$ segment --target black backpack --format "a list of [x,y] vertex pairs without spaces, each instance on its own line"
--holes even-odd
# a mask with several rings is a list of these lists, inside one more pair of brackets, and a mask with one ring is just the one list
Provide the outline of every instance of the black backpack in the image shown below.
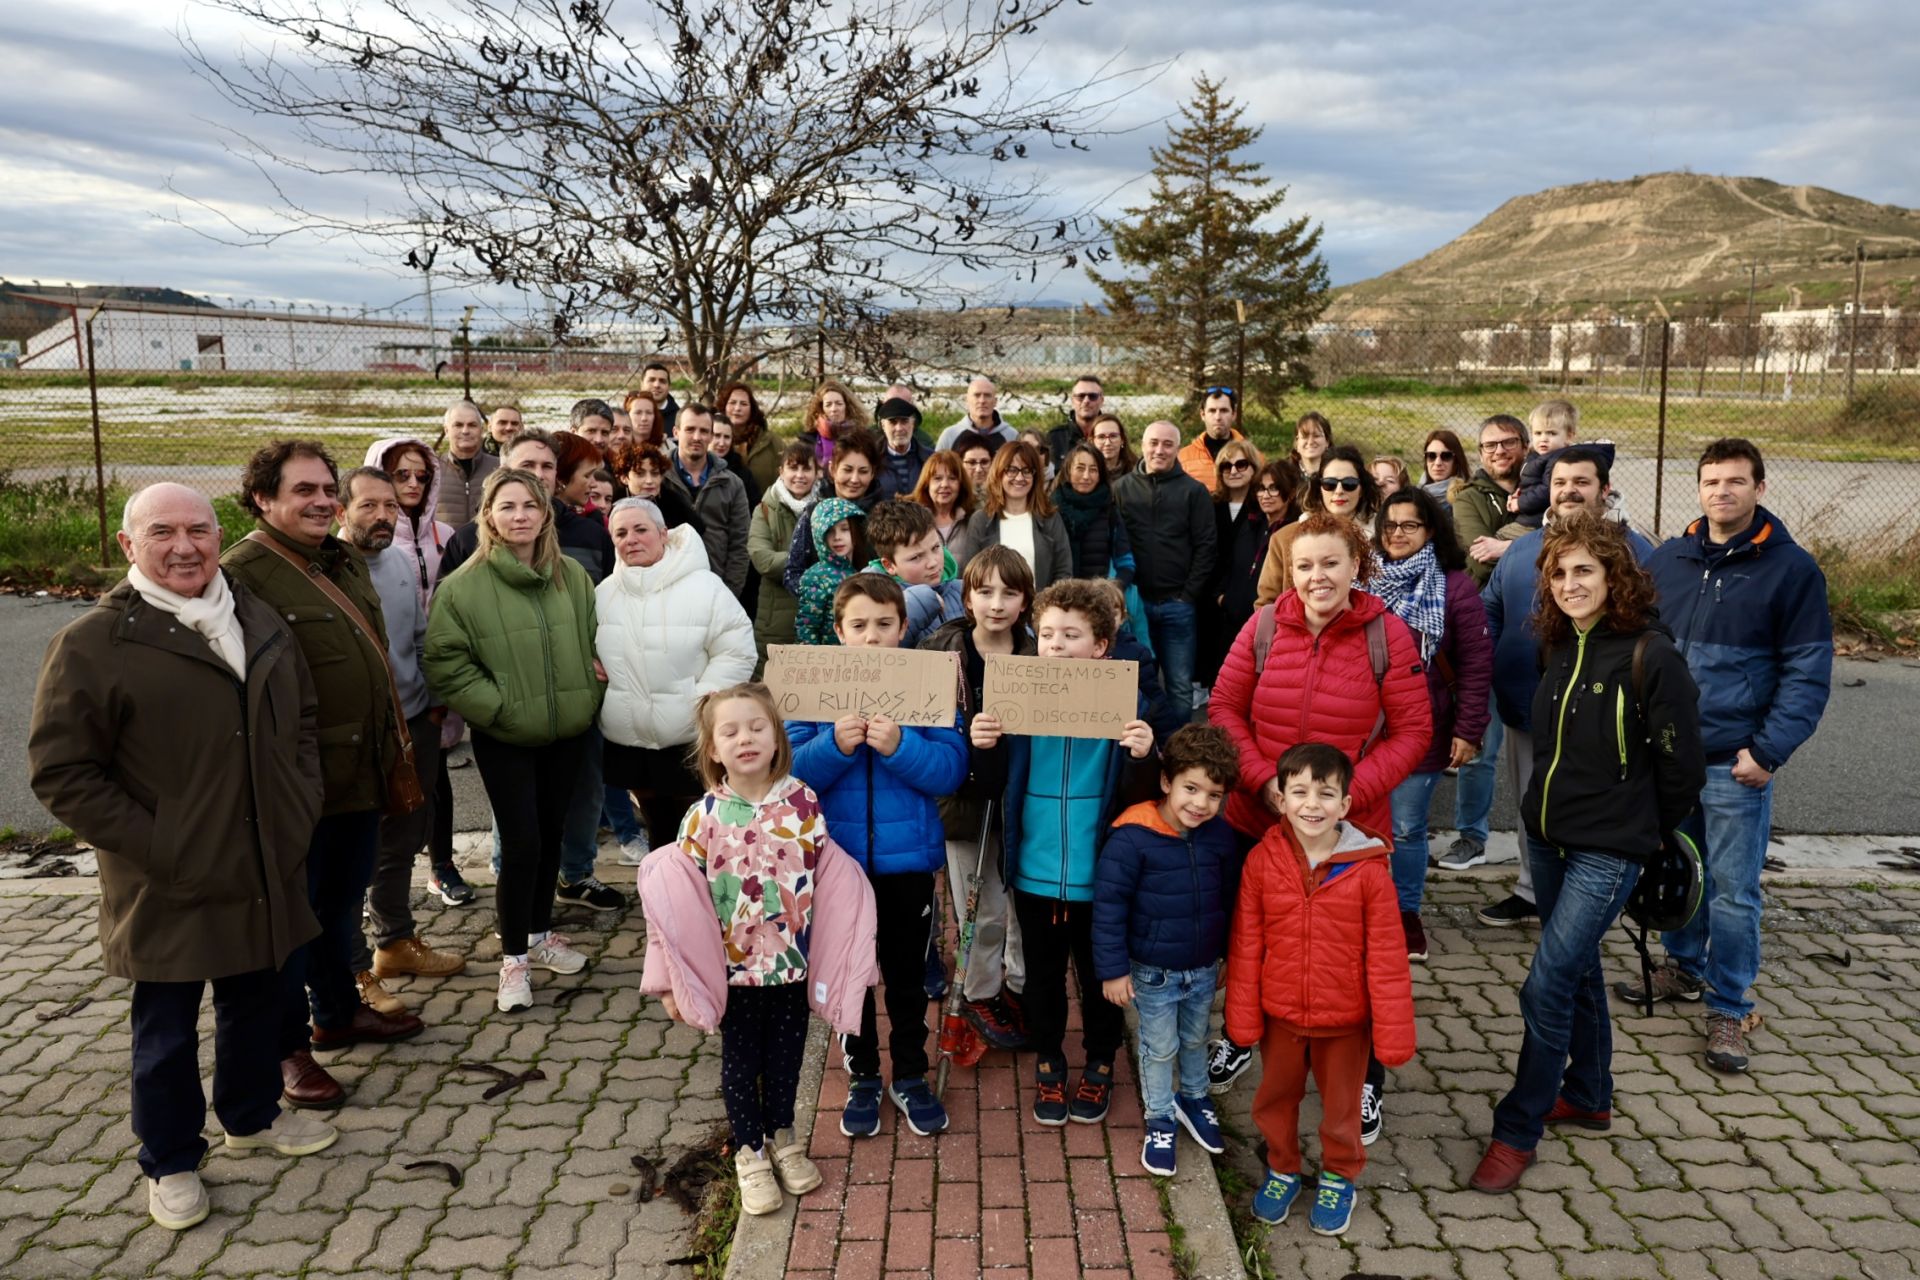
[[[1635,946],[1641,961],[1644,1010],[1650,1016],[1653,1006],[1652,983],[1653,964],[1646,941],[1652,931],[1677,931],[1691,922],[1700,908],[1704,892],[1705,869],[1698,845],[1681,830],[1664,833],[1660,849],[1646,862],[1626,905],[1622,925]],[[1643,730],[1647,727],[1644,703],[1644,657],[1651,633],[1643,633],[1636,643],[1632,658],[1632,687]]]

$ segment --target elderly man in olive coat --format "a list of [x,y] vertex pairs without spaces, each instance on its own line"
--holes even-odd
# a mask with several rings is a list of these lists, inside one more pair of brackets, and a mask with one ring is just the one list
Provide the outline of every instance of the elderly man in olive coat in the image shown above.
[[154,1221],[177,1231],[206,1218],[209,1202],[196,1170],[206,1150],[197,1027],[203,988],[211,981],[215,1019],[213,1102],[228,1147],[304,1155],[332,1144],[337,1133],[317,1119],[280,1109],[278,968],[319,929],[305,892],[307,846],[322,803],[314,688],[305,662],[278,614],[219,571],[220,528],[208,500],[185,486],[160,483],[128,502],[118,542],[133,565],[126,580],[56,636],[46,655],[35,698],[28,747],[32,788],[50,812],[98,850],[101,948],[108,973],[132,980],[132,1118]]

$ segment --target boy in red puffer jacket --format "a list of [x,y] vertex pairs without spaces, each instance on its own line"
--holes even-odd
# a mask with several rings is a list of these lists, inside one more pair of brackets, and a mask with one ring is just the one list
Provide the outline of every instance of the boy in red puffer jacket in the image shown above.
[[1344,820],[1351,806],[1352,762],[1342,751],[1323,743],[1302,743],[1283,753],[1276,766],[1285,821],[1275,825],[1248,855],[1229,942],[1225,1031],[1235,1044],[1260,1044],[1263,1073],[1252,1114],[1268,1145],[1268,1176],[1253,1200],[1254,1217],[1271,1224],[1284,1221],[1302,1187],[1297,1115],[1310,1069],[1322,1098],[1322,1169],[1311,1215],[1311,1229],[1325,1235],[1343,1235],[1352,1217],[1355,1180],[1366,1164],[1360,1133],[1360,1097],[1371,1050],[1385,1066],[1400,1066],[1413,1057],[1415,1040],[1410,974],[1389,859],[1391,843]]

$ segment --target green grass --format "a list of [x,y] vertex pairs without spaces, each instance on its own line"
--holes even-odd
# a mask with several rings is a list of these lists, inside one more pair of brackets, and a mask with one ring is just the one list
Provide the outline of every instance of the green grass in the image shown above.
[[1876,639],[1882,643],[1904,649],[1920,644],[1920,578],[1913,567],[1920,558],[1920,529],[1903,534],[1892,530],[1878,537],[1852,542],[1814,542],[1809,547],[1826,574],[1829,605],[1836,628]]
[[[124,563],[114,538],[130,488],[114,479],[106,488],[107,553],[104,565],[101,556],[99,506],[93,484],[64,475],[31,481],[16,481],[10,473],[0,472],[0,574],[34,583],[107,587],[124,572]],[[255,527],[253,520],[232,497],[215,498],[215,512],[222,525],[222,545],[229,545]]]
[[1529,395],[1530,390],[1526,384],[1512,381],[1447,384],[1405,377],[1350,375],[1320,390],[1318,394],[1325,397],[1343,399],[1407,396],[1452,399],[1479,398]]

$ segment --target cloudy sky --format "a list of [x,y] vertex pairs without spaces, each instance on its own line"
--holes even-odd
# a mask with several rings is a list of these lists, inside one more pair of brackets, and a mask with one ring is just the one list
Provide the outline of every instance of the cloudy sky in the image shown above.
[[[1550,6],[1507,0],[1294,4],[1257,0],[1102,0],[1070,7],[1048,29],[1042,67],[1063,80],[1117,55],[1132,62],[1174,59],[1170,70],[1120,109],[1133,133],[1106,141],[1063,177],[1084,191],[1117,190],[1116,206],[1145,189],[1146,146],[1163,138],[1162,122],[1201,70],[1220,78],[1266,130],[1256,155],[1292,191],[1286,208],[1324,222],[1326,258],[1336,284],[1377,274],[1445,243],[1509,197],[1558,184],[1680,168],[1820,185],[1875,201],[1920,207],[1920,167],[1911,162],[1920,119],[1920,5],[1908,0],[1699,0]],[[203,9],[169,0],[60,0],[14,8],[0,42],[0,275],[8,279],[161,285],[241,300],[389,306],[412,299],[419,283],[337,246],[292,236],[269,248],[229,249],[190,229],[271,221],[272,192],[258,172],[224,146],[220,125],[246,125],[189,71],[174,34],[184,22],[212,54],[237,46],[244,30]],[[1075,272],[1028,285],[1028,297],[1081,298],[1092,290]],[[379,205],[381,189],[344,178],[333,185],[336,206]],[[646,0],[615,0],[617,13],[643,12]]]

